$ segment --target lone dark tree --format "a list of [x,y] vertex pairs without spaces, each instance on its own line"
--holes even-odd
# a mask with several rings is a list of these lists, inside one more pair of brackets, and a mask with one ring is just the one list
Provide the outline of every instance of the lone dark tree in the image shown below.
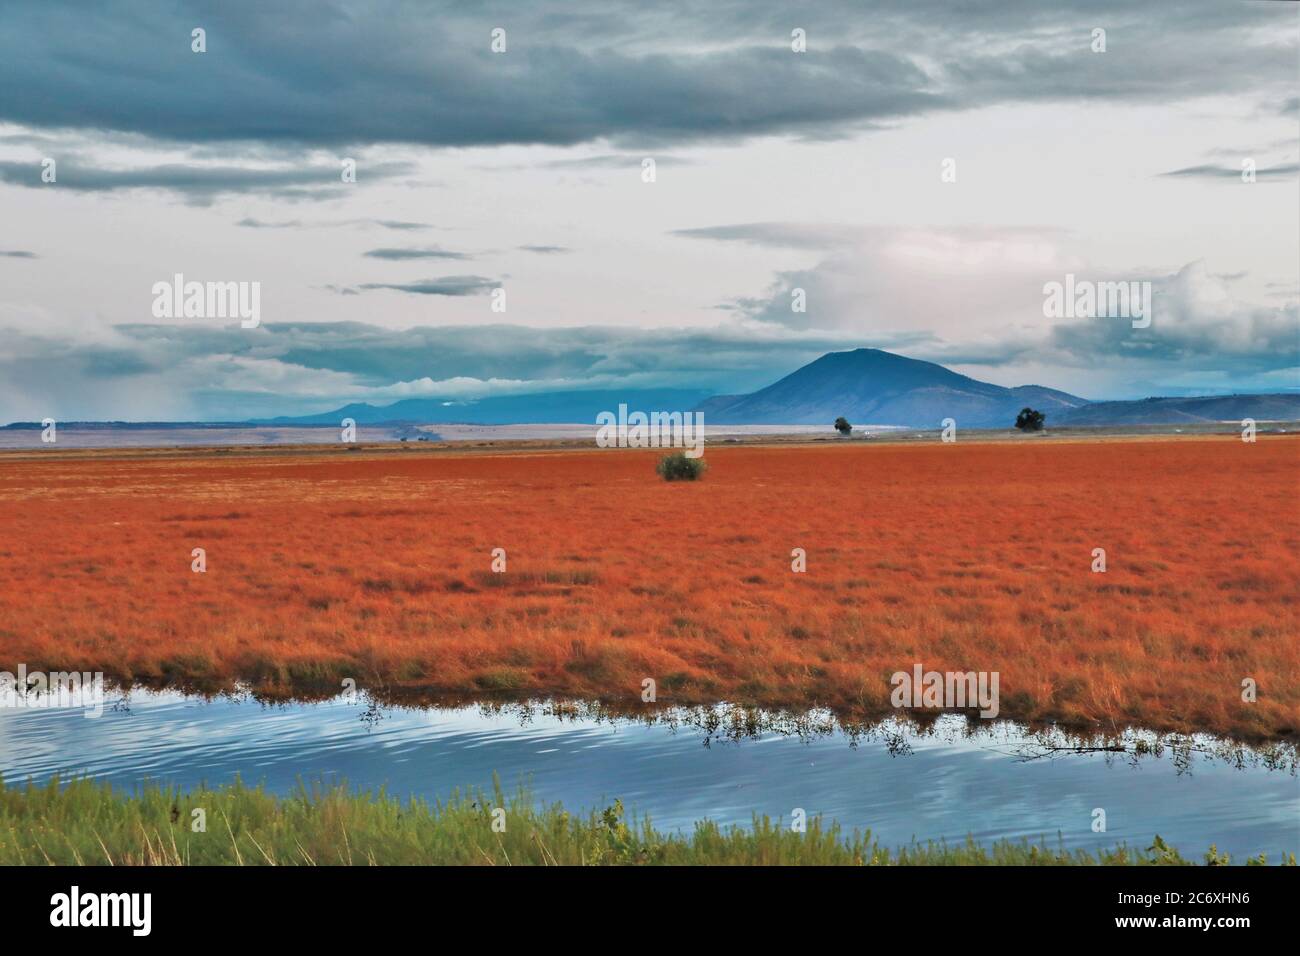
[[835,429],[843,436],[846,437],[850,435],[852,427],[845,417],[842,416],[837,418],[834,424]]
[[1038,431],[1043,429],[1045,420],[1045,415],[1039,411],[1026,407],[1021,410],[1018,415],[1014,426],[1021,431]]

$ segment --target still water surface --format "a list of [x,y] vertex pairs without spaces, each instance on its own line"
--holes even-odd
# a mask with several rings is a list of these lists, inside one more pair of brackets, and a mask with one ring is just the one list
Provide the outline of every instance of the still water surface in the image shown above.
[[[572,811],[600,809],[619,797],[630,812],[649,816],[660,829],[686,829],[700,818],[747,825],[755,812],[788,822],[795,807],[840,822],[847,830],[869,827],[882,843],[893,847],[913,840],[1024,837],[1070,848],[1148,845],[1156,832],[1187,855],[1203,853],[1212,842],[1239,862],[1246,855],[1300,851],[1300,784],[1292,756],[1280,769],[1248,752],[1244,764],[1204,754],[1216,742],[1198,739],[1190,754],[1048,753],[1042,739],[1007,723],[969,736],[961,719],[942,719],[933,733],[916,733],[891,722],[860,738],[814,719],[826,733],[789,734],[769,730],[735,740],[697,726],[558,716],[544,706],[531,712],[472,707],[434,709],[378,708],[362,700],[264,705],[248,697],[211,700],[135,690],[124,703],[91,720],[80,709],[0,709],[0,773],[8,783],[79,772],[129,788],[148,778],[188,786],[242,779],[285,793],[302,781],[345,781],[352,787],[444,799],[456,788],[490,787],[494,771],[509,791],[524,782],[539,802],[561,802]],[[1106,833],[1091,831],[1094,807],[1106,810]]]

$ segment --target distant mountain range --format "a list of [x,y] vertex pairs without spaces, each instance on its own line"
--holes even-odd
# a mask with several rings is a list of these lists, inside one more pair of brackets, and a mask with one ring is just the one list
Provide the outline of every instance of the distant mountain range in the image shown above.
[[357,403],[316,415],[255,420],[254,424],[297,425],[327,424],[336,426],[344,418],[351,418],[359,424],[395,423],[442,424],[513,424],[594,423],[598,414],[605,411],[617,412],[620,403],[627,404],[631,410],[684,410],[693,408],[710,393],[704,390],[666,389],[624,389],[551,392],[490,397],[472,400],[445,398],[407,399],[385,406]]
[[1300,394],[1238,395],[1095,402],[1041,385],[1005,387],[983,382],[936,364],[877,349],[865,348],[829,353],[752,394],[712,396],[701,390],[667,389],[567,391],[460,400],[448,398],[407,399],[389,405],[353,404],[316,415],[258,420],[256,424],[293,425],[336,424],[348,417],[359,423],[496,424],[594,423],[598,412],[615,411],[621,403],[640,411],[699,410],[710,425],[829,425],[842,415],[855,425],[888,425],[935,428],[947,417],[968,428],[1011,428],[1019,411],[1027,405],[1046,414],[1047,426],[1114,426],[1206,423],[1254,418],[1258,421],[1300,420]]
[[[889,425],[936,429],[946,417],[967,428],[1011,428],[1019,411],[1027,405],[1045,413],[1047,426],[1109,426],[1201,424],[1253,418],[1257,421],[1300,421],[1300,394],[1249,394],[1093,402],[1047,386],[1027,385],[1009,388],[975,380],[939,365],[876,349],[865,348],[827,354],[752,394],[712,396],[702,389],[625,389],[579,390],[499,396],[468,400],[449,397],[408,399],[387,405],[351,404],[320,414],[252,420],[241,425],[336,426],[347,417],[361,425],[400,424],[594,424],[599,412],[616,412],[621,403],[635,412],[700,410],[708,425],[826,425],[842,415],[855,425]],[[38,423],[16,423],[5,428],[40,428]],[[168,427],[182,423],[152,423],[148,427]],[[115,422],[112,427],[146,427]]]
[[700,404],[707,424],[829,424],[842,415],[855,424],[937,427],[942,420],[950,417],[967,428],[1011,428],[1020,409],[1028,406],[1045,413],[1047,425],[1102,426],[1210,423],[1254,418],[1258,421],[1300,420],[1300,394],[1239,395],[1095,402],[1037,384],[1008,388],[979,381],[934,363],[912,359],[881,350],[867,348],[827,354],[773,384],[746,396],[716,396]]
[[1066,413],[1058,423],[1079,426],[1158,424],[1188,424],[1239,421],[1248,417],[1260,422],[1300,420],[1300,394],[1234,394],[1233,395],[1178,398],[1158,397],[1132,401],[1095,402]]
[[930,362],[912,359],[881,350],[864,348],[846,352],[829,353],[767,387],[748,395],[712,397],[699,406],[709,424],[829,424],[842,415],[852,423],[936,427],[947,416],[967,427],[998,427],[1013,424],[1017,412],[1028,405],[1046,413],[1049,423],[1067,412],[1088,405],[1088,400],[1036,384],[1009,388],[979,381]]

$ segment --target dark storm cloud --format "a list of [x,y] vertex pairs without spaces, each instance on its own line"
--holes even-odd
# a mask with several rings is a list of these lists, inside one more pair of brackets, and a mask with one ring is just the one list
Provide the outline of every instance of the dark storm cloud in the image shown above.
[[[888,344],[831,334],[760,334],[751,329],[630,329],[594,326],[547,329],[513,325],[416,327],[397,331],[360,322],[299,323],[265,323],[256,330],[227,327],[132,324],[113,327],[130,344],[114,346],[114,352],[140,355],[142,361],[173,365],[223,355],[352,375],[369,388],[428,378],[437,381],[462,377],[484,380],[537,381],[572,380],[593,383],[640,381],[652,384],[688,384],[694,387],[758,387],[831,349]],[[82,345],[77,353],[85,359],[98,354],[96,346]],[[33,352],[56,350],[65,344],[52,340]]]
[[1154,335],[1133,329],[1125,322],[1112,319],[1092,319],[1054,328],[1046,344],[1060,363],[1094,368],[1112,367],[1116,361],[1128,360],[1168,369],[1221,373],[1237,376],[1284,371],[1295,367],[1300,314],[1294,302],[1275,310],[1259,309],[1244,317],[1247,336],[1245,341],[1222,323],[1198,322],[1158,324],[1159,312],[1153,325]]
[[[127,324],[111,327],[111,342],[77,341],[7,329],[0,336],[0,379],[26,380],[35,395],[49,380],[75,383],[88,416],[105,390],[130,391],[161,382],[182,383],[197,402],[192,413],[212,420],[232,417],[231,395],[242,389],[256,399],[243,413],[258,415],[318,411],[352,400],[389,401],[413,395],[444,393],[438,382],[477,380],[476,395],[581,387],[693,387],[740,394],[766,385],[827,352],[869,346],[950,364],[994,367],[1049,356],[1063,367],[1125,367],[1253,374],[1284,370],[1293,357],[1298,315],[1294,301],[1283,309],[1247,308],[1245,337],[1233,333],[1233,324],[1200,313],[1194,289],[1167,289],[1151,330],[1133,330],[1128,322],[1105,319],[1074,322],[1046,330],[1009,348],[947,343],[928,333],[874,334],[723,327],[708,329],[635,329],[597,326],[544,329],[512,325],[425,327],[394,330],[363,323],[269,323],[250,330],[232,326]],[[398,384],[424,382],[420,389],[400,390]]]
[[264,221],[250,217],[247,217],[235,223],[237,227],[260,229],[303,228],[302,220]]
[[[128,20],[108,8],[7,3],[0,17],[0,63],[6,64],[0,90],[0,117],[32,127],[89,125],[193,143],[221,140],[279,141],[317,145],[393,142],[454,146],[536,143],[567,145],[607,136],[649,142],[787,131],[824,132],[843,124],[896,118],[946,105],[944,98],[928,92],[925,72],[893,52],[842,47],[825,50],[818,58],[794,56],[786,45],[749,46],[715,52],[626,53],[562,31],[516,28],[507,54],[489,51],[489,19],[443,21],[437,9],[381,4],[329,16],[313,5],[206,6],[177,3],[159,15]],[[209,51],[199,55],[190,51],[190,29],[205,23]]]
[[159,366],[147,357],[126,349],[106,348],[80,349],[81,364],[79,372],[84,376],[95,379],[104,379],[128,377],[158,370]]
[[851,227],[822,224],[807,224],[776,222],[759,222],[673,230],[671,234],[679,237],[725,241],[738,241],[760,246],[801,249],[826,249],[835,247],[860,237],[862,230]]
[[1152,319],[1150,328],[1134,329],[1129,321],[1103,318],[1083,320],[1054,325],[1045,344],[1064,363],[1088,367],[1108,367],[1125,360],[1164,368],[1198,372],[1214,372],[1234,376],[1282,372],[1296,367],[1297,346],[1300,342],[1300,305],[1294,299],[1279,307],[1259,305],[1225,296],[1224,280],[1210,272],[1203,261],[1188,263],[1175,274],[1153,277]]
[[[865,8],[848,0],[814,5],[672,2],[651,6],[627,2],[411,4],[388,0],[333,5],[295,0],[267,4],[170,1],[135,15],[119,6],[11,0],[0,7],[0,118],[34,128],[88,128],[198,144],[223,141],[328,145],[391,142],[462,146],[528,143],[567,145],[603,138],[632,146],[781,133],[823,138],[928,112],[1012,102],[1111,98],[1150,101],[1268,89],[1272,103],[1289,96],[1295,49],[1266,33],[1292,23],[1289,4],[1096,0],[957,5],[937,0],[892,0]],[[1108,27],[1108,53],[1094,55],[1087,47],[1094,24]],[[808,53],[790,52],[791,26],[808,30]],[[190,52],[190,30],[201,24],[207,32],[207,53]],[[508,28],[507,53],[489,51],[490,29]]]
[[473,257],[463,253],[434,248],[430,249],[406,248],[380,248],[366,251],[363,256],[384,260],[397,261],[428,259],[466,260]]
[[[537,168],[563,170],[618,170],[641,167],[645,157],[642,153],[635,154],[610,154],[577,158],[552,160],[537,164]],[[694,164],[690,160],[672,156],[653,156],[656,166],[669,167],[689,166]],[[531,167],[510,166],[512,167],[494,167],[498,169],[515,169]]]
[[[109,169],[85,163],[74,157],[56,161],[56,181],[43,183],[41,162],[0,161],[0,181],[28,187],[83,192],[113,192],[145,189],[160,190],[179,195],[192,204],[205,205],[224,194],[251,193],[286,199],[319,198],[339,195],[342,190],[356,187],[341,181],[341,165],[270,169],[172,164],[120,169]],[[366,176],[379,179],[406,173],[411,167],[400,162],[367,167]]]
[[[1210,180],[1226,179],[1242,181],[1242,169],[1204,164],[1158,174],[1163,177],[1192,178]],[[1256,180],[1293,181],[1300,172],[1300,163],[1289,163],[1255,170]]]
[[[20,413],[29,420],[57,398],[69,417],[94,417],[107,396],[181,390],[191,401],[169,415],[210,420],[321,411],[355,399],[383,403],[414,395],[447,394],[439,383],[456,380],[459,394],[483,395],[574,388],[633,387],[682,387],[742,393],[765,385],[831,350],[889,343],[815,334],[802,335],[760,334],[751,329],[629,329],[593,326],[544,329],[511,325],[428,327],[392,330],[364,323],[267,323],[255,329],[201,325],[121,325],[112,327],[107,341],[75,341],[11,329],[0,330],[0,382],[19,383],[27,396],[42,396],[33,411]],[[50,382],[65,383],[50,392]]]
[[418,222],[390,220],[365,220],[357,221],[355,220],[347,224],[355,224],[359,222],[367,223],[376,225],[386,229],[400,231],[413,231],[431,228],[430,224]]
[[234,224],[239,227],[259,229],[291,229],[348,227],[358,226],[362,227],[375,226],[394,231],[415,231],[433,228],[430,224],[419,222],[373,219],[328,220],[314,221],[292,220],[266,221],[247,216]]
[[365,290],[390,290],[413,294],[424,295],[451,296],[456,297],[473,295],[498,287],[501,282],[484,277],[471,275],[464,275],[422,280],[408,283],[363,283],[358,288]]

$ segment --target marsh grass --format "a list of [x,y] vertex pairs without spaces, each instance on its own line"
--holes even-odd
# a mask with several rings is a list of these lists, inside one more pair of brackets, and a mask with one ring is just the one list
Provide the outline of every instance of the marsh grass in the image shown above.
[[[507,798],[497,780],[492,790],[453,794],[448,801],[400,800],[384,792],[353,793],[345,785],[304,787],[282,798],[242,783],[186,791],[148,784],[128,794],[85,778],[66,782],[53,778],[48,784],[0,785],[0,865],[423,865],[811,864],[818,865],[1184,865],[1190,862],[1158,838],[1144,851],[1121,846],[1097,855],[1005,840],[986,848],[977,844],[915,843],[892,851],[879,845],[869,831],[846,834],[836,825],[809,819],[806,833],[796,833],[766,817],[756,817],[751,828],[726,827],[704,820],[688,835],[659,832],[648,819],[628,820],[621,802],[584,816],[535,804],[523,789]],[[493,809],[505,808],[505,832],[493,831]],[[195,809],[205,811],[206,832],[191,831]],[[1231,860],[1212,847],[1203,862],[1223,865]]]
[[[1300,558],[1290,526],[1300,436],[1277,436],[1242,455],[1238,437],[1150,442],[872,443],[715,448],[703,482],[664,482],[652,473],[660,450],[385,456],[278,450],[269,464],[241,451],[225,460],[196,452],[123,460],[79,453],[57,470],[42,456],[5,460],[0,499],[8,504],[0,564],[0,637],[10,669],[101,671],[120,682],[212,691],[246,683],[268,697],[337,692],[341,681],[468,699],[497,684],[517,700],[548,696],[619,702],[638,709],[645,675],[682,674],[666,703],[704,706],[725,699],[770,709],[829,708],[850,721],[892,716],[890,676],[919,662],[936,671],[999,671],[1001,717],[1083,733],[1134,726],[1187,735],[1203,732],[1252,744],[1300,743]],[[199,575],[160,557],[209,538],[221,560]],[[510,528],[510,570],[493,575],[488,561],[503,528]],[[1100,542],[1113,542],[1108,572],[1091,574],[1089,552]],[[809,573],[793,573],[787,557],[796,544],[808,551]],[[1243,702],[1240,681],[1249,674],[1268,692]]]

